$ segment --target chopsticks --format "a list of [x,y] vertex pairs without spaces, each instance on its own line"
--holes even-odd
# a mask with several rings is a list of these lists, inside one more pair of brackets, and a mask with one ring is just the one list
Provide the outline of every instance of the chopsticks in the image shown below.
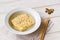
[[44,26],[40,35],[40,39],[38,40],[44,40],[44,39],[46,32],[46,31],[48,27],[49,22],[49,18],[46,18],[43,25]]

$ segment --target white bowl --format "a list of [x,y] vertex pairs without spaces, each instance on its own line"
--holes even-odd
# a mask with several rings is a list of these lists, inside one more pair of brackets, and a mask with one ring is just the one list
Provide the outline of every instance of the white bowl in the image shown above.
[[[12,32],[16,34],[23,35],[29,34],[32,33],[38,29],[41,23],[41,18],[38,12],[37,13],[34,9],[28,8],[26,8],[22,9],[19,8],[12,10],[6,15],[5,19],[5,23],[8,29]],[[11,28],[11,26],[9,24],[9,19],[12,14],[18,11],[24,11],[29,12],[27,13],[34,17],[35,21],[35,24],[33,28],[32,26],[32,28],[28,30],[23,32],[17,31],[15,29]]]

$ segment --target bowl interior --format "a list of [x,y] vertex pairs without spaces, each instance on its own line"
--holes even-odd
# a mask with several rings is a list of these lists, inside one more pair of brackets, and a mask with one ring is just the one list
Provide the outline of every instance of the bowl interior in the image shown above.
[[[13,27],[13,25],[10,20],[17,16],[21,14],[28,14],[34,21],[35,23],[35,18],[31,15],[29,15],[31,14],[26,12],[26,11],[18,11],[14,13],[9,17],[9,24],[13,29],[12,25]],[[28,31],[34,27],[36,25],[34,24],[32,28],[31,26],[28,30],[24,31],[24,32]]]
[[[29,34],[37,30],[39,27],[41,23],[41,19],[39,13],[38,14],[35,10],[31,9],[15,9],[13,10],[7,14],[6,19],[5,17],[5,22],[7,26],[8,29],[12,32],[17,34],[24,35]],[[28,30],[23,32],[17,31],[11,27],[10,23],[9,25],[9,20],[11,16],[17,13],[17,11],[19,15],[21,13],[19,12],[24,12],[32,16],[35,21],[35,22],[34,26],[29,29]]]

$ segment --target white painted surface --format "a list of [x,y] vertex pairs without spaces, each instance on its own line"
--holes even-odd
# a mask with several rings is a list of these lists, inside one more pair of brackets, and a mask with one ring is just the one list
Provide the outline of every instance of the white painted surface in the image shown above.
[[[60,7],[60,4],[59,4],[60,0],[47,0],[45,1],[45,0],[11,0],[10,2],[9,0],[6,0],[7,1],[3,0],[2,1],[0,0],[0,40],[33,40],[34,39],[34,40],[38,40],[40,34],[40,30],[37,31],[29,35],[26,35],[26,36],[16,35],[16,34],[13,34],[12,33],[8,31],[8,29],[6,27],[4,22],[5,20],[4,19],[7,13],[13,9],[15,9],[15,8],[22,8],[22,7],[27,7],[27,6],[31,8],[40,7],[40,6],[45,6],[45,5],[52,5],[52,4],[57,4],[57,5],[54,6],[49,6],[48,8],[54,8],[55,11],[54,14],[51,15],[51,16],[60,16],[60,8],[59,7]],[[50,31],[47,32],[46,36],[45,36],[45,40],[60,40],[60,25],[58,24],[59,22],[58,20],[60,20],[59,18],[51,19],[53,23],[56,23],[57,22],[57,25],[56,26],[52,26],[52,28],[50,29]],[[37,10],[40,14],[42,18],[46,18],[48,16],[48,14],[45,14],[45,12],[44,11],[46,7],[37,8],[35,10]],[[54,22],[53,20],[55,20]],[[58,4],[59,4],[59,5]],[[41,13],[40,12],[41,12]],[[57,19],[57,20],[56,20]]]

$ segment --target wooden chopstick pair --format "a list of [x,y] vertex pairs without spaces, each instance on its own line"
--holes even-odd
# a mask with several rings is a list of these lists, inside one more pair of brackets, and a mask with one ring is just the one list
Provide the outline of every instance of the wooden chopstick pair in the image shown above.
[[43,26],[43,27],[42,31],[40,35],[40,39],[38,40],[44,40],[44,39],[46,32],[46,31],[48,27],[49,22],[49,18],[48,18],[46,19],[45,20]]

